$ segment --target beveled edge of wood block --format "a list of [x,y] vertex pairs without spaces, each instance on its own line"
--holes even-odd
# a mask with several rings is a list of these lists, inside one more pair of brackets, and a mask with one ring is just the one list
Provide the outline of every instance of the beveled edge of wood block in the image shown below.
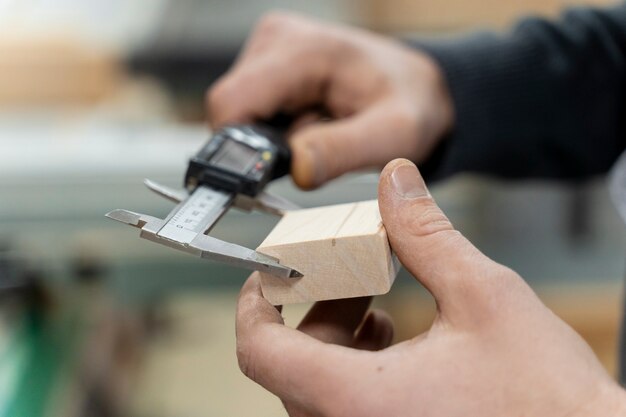
[[392,283],[384,290],[379,292],[349,295],[345,296],[329,296],[312,298],[310,297],[294,297],[291,295],[286,295],[267,293],[267,292],[262,285],[262,293],[264,298],[271,304],[275,306],[295,304],[311,303],[312,302],[338,300],[362,297],[383,295],[389,293],[392,287]]
[[[376,207],[378,209],[378,204],[377,200],[364,200],[355,202],[336,204],[325,206],[309,208],[287,211],[272,230],[260,244],[257,249],[261,249],[265,247],[275,247],[289,245],[299,243],[299,240],[293,240],[287,235],[276,234],[276,231],[289,227],[292,222],[296,221],[300,218],[322,213],[326,210],[336,210],[341,216],[333,218],[336,228],[333,236],[328,235],[311,237],[309,241],[316,241],[328,239],[329,237],[341,238],[345,237],[345,229],[346,225],[355,223],[354,219],[349,221],[350,216],[354,215],[354,212],[358,212]],[[368,236],[376,232],[382,224],[379,211],[377,209],[379,224],[375,226],[373,225],[367,228],[361,228],[359,235]],[[322,223],[321,228],[323,228],[327,225]],[[349,236],[357,236],[354,233]],[[277,238],[280,243],[275,242]]]

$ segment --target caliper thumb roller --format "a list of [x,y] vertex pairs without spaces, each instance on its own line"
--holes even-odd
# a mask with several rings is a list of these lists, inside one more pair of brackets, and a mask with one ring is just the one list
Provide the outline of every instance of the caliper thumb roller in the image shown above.
[[245,125],[231,125],[218,130],[190,161],[185,176],[183,189],[172,189],[148,180],[144,182],[147,187],[162,196],[179,204],[163,219],[121,209],[113,210],[105,215],[110,218],[141,229],[141,237],[203,258],[239,267],[260,271],[284,278],[295,278],[302,277],[301,273],[271,257],[242,246],[214,238],[207,234],[229,208],[233,206],[248,211],[255,209],[278,215],[299,207],[284,199],[267,193],[264,189],[269,182],[288,174],[291,161],[291,154],[286,144],[283,133],[284,122],[275,121],[271,124]]

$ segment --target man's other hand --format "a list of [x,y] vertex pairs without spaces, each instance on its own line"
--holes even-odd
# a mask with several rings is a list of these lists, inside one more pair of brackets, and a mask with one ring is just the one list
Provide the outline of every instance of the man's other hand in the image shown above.
[[293,152],[292,177],[301,188],[313,188],[348,171],[373,166],[382,166],[393,158],[403,157],[419,163],[425,160],[441,137],[453,127],[453,110],[450,97],[439,67],[431,58],[396,41],[361,30],[324,23],[293,14],[273,12],[262,18],[251,35],[233,68],[211,87],[207,94],[208,119],[215,129],[227,124],[268,119],[280,112],[291,114],[296,120],[289,137]]

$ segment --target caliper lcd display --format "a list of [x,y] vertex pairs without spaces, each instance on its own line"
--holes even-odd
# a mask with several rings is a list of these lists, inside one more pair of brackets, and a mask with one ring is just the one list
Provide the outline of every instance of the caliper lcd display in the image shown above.
[[258,160],[258,152],[255,150],[245,145],[230,139],[228,139],[214,156],[211,162],[217,167],[243,175],[246,175]]

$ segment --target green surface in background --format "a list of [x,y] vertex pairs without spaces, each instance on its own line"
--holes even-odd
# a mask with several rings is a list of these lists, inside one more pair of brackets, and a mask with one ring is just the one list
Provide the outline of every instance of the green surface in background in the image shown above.
[[18,329],[14,333],[10,348],[3,357],[0,368],[0,372],[8,371],[7,363],[17,363],[11,379],[6,382],[14,383],[14,387],[5,387],[12,390],[12,396],[6,399],[6,408],[0,409],[0,417],[40,417],[45,415],[54,389],[56,388],[60,377],[72,358],[77,337],[78,320],[76,314],[67,314],[57,320],[48,320],[36,311],[28,311],[16,325]]

